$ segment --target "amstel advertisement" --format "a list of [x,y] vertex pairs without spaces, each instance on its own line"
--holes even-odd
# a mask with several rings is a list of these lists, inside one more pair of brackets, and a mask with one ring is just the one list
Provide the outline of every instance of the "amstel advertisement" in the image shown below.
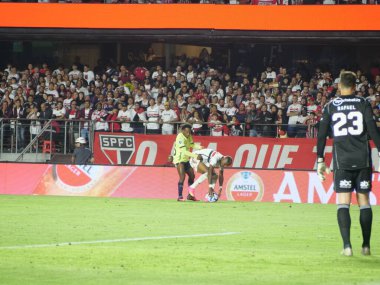
[[[0,194],[23,195],[48,195],[81,196],[172,199],[176,199],[177,193],[178,174],[174,167],[122,166],[111,166],[93,165],[89,166],[67,165],[23,164],[13,164],[0,164],[0,171],[3,177],[0,181]],[[336,203],[336,196],[333,190],[332,174],[328,175],[326,181],[322,183],[319,179],[315,171],[254,170],[238,169],[225,169],[224,174],[224,182],[221,200],[249,202],[275,202],[298,203]],[[206,180],[196,188],[196,196],[202,201],[208,190],[208,184]],[[380,203],[380,196],[379,191],[372,191],[371,196],[371,203],[375,205]],[[374,173],[372,179],[373,189],[380,189],[379,173]],[[187,184],[184,189],[187,195]]]

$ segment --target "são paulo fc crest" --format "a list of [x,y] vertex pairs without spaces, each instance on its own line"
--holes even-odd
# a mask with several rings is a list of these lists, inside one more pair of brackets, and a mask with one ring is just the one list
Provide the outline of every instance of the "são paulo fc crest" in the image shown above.
[[227,196],[228,200],[239,201],[259,201],[263,198],[264,190],[264,185],[262,179],[258,175],[253,172],[249,171],[241,171],[234,174],[229,180],[227,184],[227,190],[226,188]]
[[135,151],[135,141],[134,136],[124,135],[106,135],[100,134],[99,136],[100,144],[100,148],[102,152],[107,158],[111,164],[127,164],[130,160]]

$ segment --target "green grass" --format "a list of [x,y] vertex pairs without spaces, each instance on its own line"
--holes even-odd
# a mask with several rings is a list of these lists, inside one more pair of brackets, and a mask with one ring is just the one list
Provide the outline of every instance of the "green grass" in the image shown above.
[[352,240],[354,248],[354,258],[340,257],[341,242],[336,220],[336,206],[330,205],[219,202],[214,204],[204,203],[181,203],[165,200],[144,200],[108,198],[17,196],[0,196],[0,247],[19,245],[48,244],[63,242],[86,241],[155,236],[185,235],[228,232],[241,232],[237,235],[140,241],[33,248],[0,249],[0,284],[13,285],[27,284],[46,285],[63,284],[67,285],[76,284],[241,284],[380,284],[380,232],[378,220],[380,212],[378,207],[374,207],[374,222],[371,257],[360,256],[361,239],[357,207],[351,207],[352,223]]

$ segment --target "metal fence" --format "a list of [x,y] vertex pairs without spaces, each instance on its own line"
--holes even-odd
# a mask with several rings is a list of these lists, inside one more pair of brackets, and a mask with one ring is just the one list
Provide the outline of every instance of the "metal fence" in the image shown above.
[[[8,119],[0,118],[0,158],[6,154],[17,154],[16,159],[22,161],[25,154],[46,154],[48,161],[53,154],[71,154],[75,147],[75,140],[79,137],[85,137],[89,148],[93,150],[93,140],[95,132],[99,131],[132,133],[147,134],[177,134],[183,122],[160,123],[156,122],[135,122],[105,121],[99,124],[99,122],[88,120],[57,120],[53,119],[49,120],[31,119]],[[315,137],[317,128],[304,125],[250,124],[243,123],[237,124],[214,122],[198,122],[192,124],[194,136],[238,136],[261,137],[277,138],[290,137]]]
[[[45,154],[48,161],[52,155],[57,153],[64,154],[70,154],[74,150],[75,144],[75,139],[81,136],[85,136],[89,146],[92,150],[93,142],[93,124],[91,121],[77,120],[57,120],[53,119],[49,120],[33,119],[6,119],[2,118],[0,122],[1,131],[0,134],[0,158],[7,154],[17,154],[15,161],[23,160],[24,154]],[[7,157],[16,157],[7,155]]]

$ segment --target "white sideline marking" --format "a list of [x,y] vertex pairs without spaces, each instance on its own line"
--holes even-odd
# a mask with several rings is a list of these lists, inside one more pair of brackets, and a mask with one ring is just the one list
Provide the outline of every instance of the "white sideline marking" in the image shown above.
[[240,234],[240,232],[224,232],[222,233],[213,233],[199,234],[187,235],[165,236],[148,237],[126,238],[122,239],[104,240],[85,241],[73,242],[68,242],[49,244],[22,245],[8,246],[4,246],[0,247],[0,249],[10,249],[33,248],[41,248],[61,246],[77,245],[86,244],[110,243],[137,241],[154,240],[168,239],[187,238],[207,237],[218,236],[223,236]]

